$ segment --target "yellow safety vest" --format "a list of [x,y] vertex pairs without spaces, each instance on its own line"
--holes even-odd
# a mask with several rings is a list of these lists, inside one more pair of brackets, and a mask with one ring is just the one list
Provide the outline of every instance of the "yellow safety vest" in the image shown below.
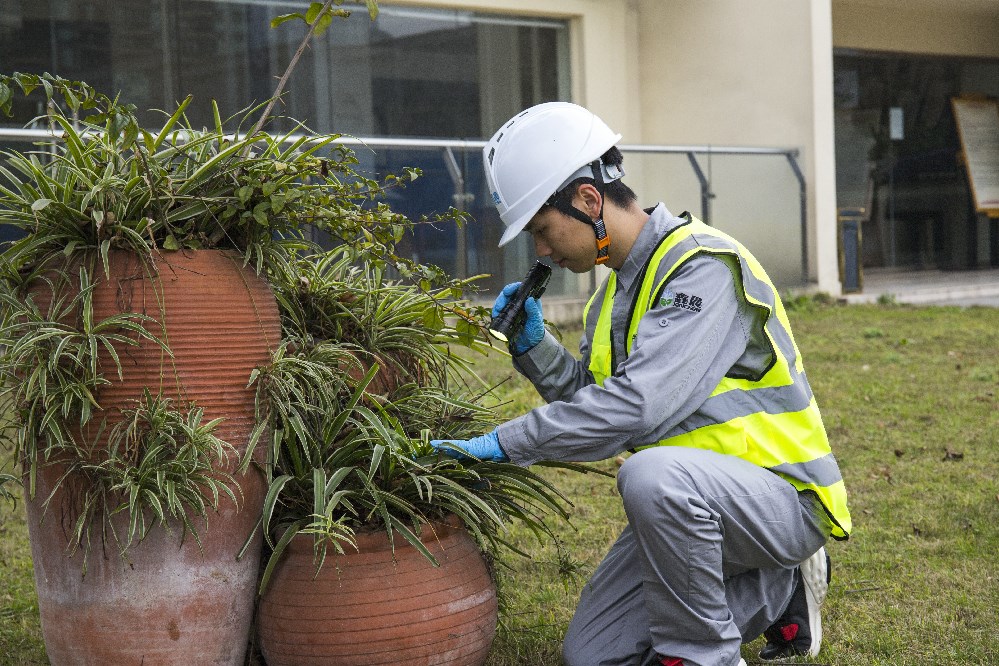
[[[643,315],[662,300],[664,306],[672,296],[667,284],[678,269],[690,259],[704,253],[729,260],[738,287],[749,304],[764,311],[764,332],[772,351],[772,363],[757,376],[725,376],[699,409],[654,445],[669,445],[711,450],[733,455],[770,470],[787,480],[800,491],[815,494],[833,522],[832,537],[845,540],[852,528],[843,479],[831,450],[815,399],[808,384],[796,343],[778,293],[758,261],[739,242],[685,213],[687,221],[665,236],[649,260],[632,308],[625,348],[629,355]],[[598,319],[591,337],[589,370],[600,385],[612,372],[611,314],[616,288],[616,272],[607,279]],[[588,314],[599,293],[599,289],[584,308],[584,328],[589,320]],[[662,265],[669,267],[657,282]]]

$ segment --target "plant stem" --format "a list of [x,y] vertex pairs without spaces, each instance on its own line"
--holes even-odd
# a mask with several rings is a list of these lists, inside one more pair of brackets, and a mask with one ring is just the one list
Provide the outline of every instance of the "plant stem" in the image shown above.
[[[250,133],[251,137],[260,131],[265,123],[284,89],[291,74],[312,37],[320,20],[330,9],[333,4],[334,0],[326,0],[322,9],[310,25],[307,32],[280,79],[271,99]],[[247,145],[246,152],[250,151],[250,145]]]

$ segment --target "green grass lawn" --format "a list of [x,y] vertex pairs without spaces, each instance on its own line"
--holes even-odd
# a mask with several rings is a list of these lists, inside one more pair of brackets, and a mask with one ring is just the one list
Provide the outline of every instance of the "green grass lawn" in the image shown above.
[[[850,541],[830,544],[834,578],[825,610],[823,651],[812,663],[842,666],[999,664],[999,354],[999,309],[915,308],[900,306],[834,306],[799,300],[791,315],[797,341],[848,486],[856,530]],[[612,478],[547,471],[573,502],[573,525],[559,528],[563,551],[537,545],[527,534],[515,533],[515,540],[534,555],[532,560],[509,558],[499,580],[504,602],[503,624],[487,666],[558,665],[561,640],[580,588],[625,523]],[[0,506],[0,664],[45,664],[38,620],[22,507]],[[478,364],[481,374],[492,383],[506,379],[498,391],[504,415],[513,417],[540,403],[529,384],[510,369],[509,360],[495,353]],[[745,646],[744,655],[752,665],[759,644]],[[565,343],[574,349],[577,333],[566,332]],[[610,460],[597,466],[612,472],[617,466]]]
[[[856,530],[849,541],[830,543],[834,581],[824,610],[824,648],[814,663],[842,666],[999,664],[999,309],[821,306],[803,300],[791,315],[797,342],[847,483]],[[566,567],[551,548],[535,548],[536,561],[513,561],[501,581],[509,613],[488,665],[559,664],[559,645],[582,581],[565,588],[557,572]],[[565,528],[561,537],[582,575],[592,571],[625,522],[613,479],[557,473],[557,481],[573,500],[575,530]],[[505,413],[512,417],[538,403],[527,382],[512,378]],[[744,657],[752,665],[761,642],[744,647]],[[489,368],[491,380],[510,373]],[[576,335],[566,334],[566,344],[575,345]]]

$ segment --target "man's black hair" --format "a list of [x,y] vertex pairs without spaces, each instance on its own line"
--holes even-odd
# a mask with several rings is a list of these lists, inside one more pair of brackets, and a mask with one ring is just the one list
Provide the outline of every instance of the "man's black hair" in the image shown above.
[[[620,179],[604,184],[603,196],[622,208],[626,208],[638,200],[636,193]],[[567,203],[571,201],[579,186],[587,183],[592,184],[596,181],[591,177],[581,177],[572,181],[556,195],[556,198]],[[623,162],[623,153],[614,145],[599,158],[608,166],[620,166]]]

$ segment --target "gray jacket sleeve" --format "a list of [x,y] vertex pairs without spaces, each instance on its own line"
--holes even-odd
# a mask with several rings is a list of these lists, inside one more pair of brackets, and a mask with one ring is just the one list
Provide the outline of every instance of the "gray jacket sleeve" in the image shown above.
[[539,394],[546,402],[569,401],[578,390],[595,382],[588,368],[588,345],[584,336],[580,343],[580,352],[583,360],[576,359],[550,332],[546,332],[545,339],[525,354],[513,357],[514,367],[532,382]]
[[[674,292],[698,295],[701,299],[700,311],[672,306],[656,306],[642,317],[630,356],[618,365],[615,375],[605,380],[602,386],[595,384],[586,368],[588,354],[584,348],[583,361],[578,361],[551,337],[517,360],[521,369],[550,402],[498,427],[500,443],[512,462],[526,466],[540,460],[581,461],[601,460],[631,448],[653,443],[696,410],[746,351],[754,314],[738,294],[728,263],[702,254],[681,267],[668,283]],[[560,381],[567,382],[563,391],[555,388]]]

